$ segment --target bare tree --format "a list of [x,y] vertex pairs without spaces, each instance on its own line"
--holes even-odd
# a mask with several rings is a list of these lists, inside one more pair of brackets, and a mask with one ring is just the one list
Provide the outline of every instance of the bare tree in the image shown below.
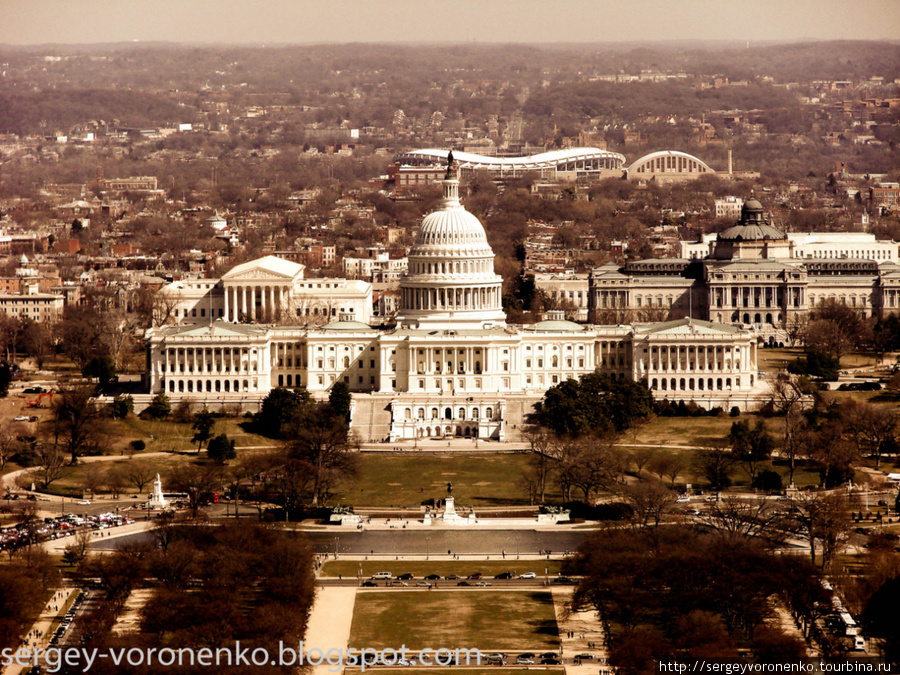
[[86,383],[75,383],[73,384],[60,384],[58,395],[54,402],[53,433],[53,444],[59,446],[70,455],[70,464],[76,464],[79,457],[87,451],[101,449],[105,438],[104,422],[106,417],[105,410],[94,401],[94,386]]
[[6,465],[20,449],[20,444],[15,433],[14,433],[7,422],[0,425],[0,473],[4,470]]
[[702,448],[695,453],[693,462],[694,470],[706,480],[710,486],[717,494],[731,485],[731,474],[734,468],[736,461],[732,453],[726,449],[724,440],[718,443]]
[[104,471],[100,464],[95,462],[86,465],[83,473],[82,482],[84,488],[94,496],[102,489],[105,481]]
[[66,474],[67,470],[66,456],[61,449],[57,445],[48,443],[37,444],[33,452],[33,456],[35,461],[36,473],[39,478],[40,485],[45,489],[54,482]]
[[543,504],[545,500],[545,494],[551,474],[558,461],[558,444],[552,433],[545,428],[537,425],[528,425],[523,430],[523,435],[530,445],[531,453],[528,476],[529,483],[533,485],[539,503]]
[[873,456],[875,460],[875,469],[879,468],[882,455],[887,451],[893,452],[896,446],[896,435],[898,420],[898,414],[892,407],[878,406],[868,403],[850,399],[841,406],[841,415],[848,438],[856,447],[861,456]]
[[784,536],[785,515],[770,502],[766,500],[750,500],[733,497],[726,497],[717,501],[704,515],[704,521],[721,532],[728,536],[738,538],[763,536],[769,538]]
[[184,464],[175,467],[170,475],[170,482],[180,491],[188,494],[188,506],[196,517],[203,502],[216,490],[222,487],[222,479],[220,467],[213,464],[204,465]]
[[615,446],[615,437],[611,435],[602,437],[581,437],[577,439],[568,439],[559,443],[560,465],[557,479],[569,500],[572,487],[582,491],[584,502],[591,503],[598,493],[605,489],[610,489],[620,481],[627,467],[627,456],[621,448]]
[[92,530],[86,526],[82,526],[77,530],[73,541],[65,547],[63,559],[67,564],[78,565],[86,558],[92,539]]
[[635,466],[637,476],[640,478],[644,468],[650,464],[660,449],[647,446],[648,447],[640,447],[633,449],[630,456],[633,465]]
[[783,418],[782,455],[788,459],[789,465],[789,483],[793,485],[793,479],[797,456],[799,451],[798,434],[804,423],[803,408],[804,400],[807,396],[805,387],[797,377],[781,376],[773,384],[773,405],[775,409]]
[[679,453],[677,454],[671,451],[661,451],[656,453],[652,460],[649,462],[648,467],[659,477],[660,481],[666,477],[670,479],[670,487],[673,487],[678,475],[684,471],[687,467],[686,463]]
[[643,528],[651,526],[658,526],[664,514],[668,512],[675,504],[676,497],[674,492],[664,486],[662,482],[650,480],[624,486],[621,490],[622,496],[632,509],[632,526]]
[[831,565],[835,556],[845,544],[851,530],[852,523],[849,511],[849,502],[846,496],[839,493],[805,492],[795,501],[797,522],[809,540],[811,560],[815,565],[816,557],[815,548],[817,539],[821,544],[823,568],[828,569]]
[[142,494],[144,487],[150,483],[158,472],[158,467],[154,464],[150,462],[135,460],[133,458],[128,460],[124,473],[124,477],[128,484],[132,485]]
[[788,343],[791,348],[795,347],[802,342],[808,325],[808,316],[794,315],[785,325],[785,329],[788,339]]

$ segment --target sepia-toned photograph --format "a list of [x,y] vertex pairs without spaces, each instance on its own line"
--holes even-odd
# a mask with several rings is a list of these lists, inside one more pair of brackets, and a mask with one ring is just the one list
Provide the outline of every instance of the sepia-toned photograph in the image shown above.
[[0,675],[595,675],[885,673],[900,671],[900,0],[408,0],[0,0]]

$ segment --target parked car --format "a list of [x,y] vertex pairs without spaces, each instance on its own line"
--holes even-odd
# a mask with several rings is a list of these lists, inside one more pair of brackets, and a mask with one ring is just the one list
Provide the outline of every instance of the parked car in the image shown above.
[[418,587],[422,587],[431,588],[432,584],[426,581],[420,581],[416,583],[417,588]]
[[464,581],[459,581],[456,586],[464,587],[468,587],[473,585],[471,582],[463,580]]
[[490,582],[485,581],[481,580],[483,581],[478,581],[474,583],[475,586],[482,587],[488,587],[492,585]]
[[391,582],[391,586],[395,586],[406,587],[409,585],[404,581],[398,580],[394,580]]
[[534,660],[524,657],[520,655],[516,659],[515,663],[518,665],[534,665]]
[[483,575],[479,572],[478,572],[470,574],[466,577],[469,579],[481,579]]
[[379,572],[369,577],[374,580],[390,580],[393,576],[391,572]]
[[411,573],[404,573],[396,577],[400,580],[410,580],[414,579],[414,575]]
[[367,580],[362,583],[363,588],[364,587],[377,587],[377,583],[373,581],[369,580]]
[[552,580],[552,583],[564,585],[573,585],[575,582],[571,579],[567,577],[562,576],[558,576]]
[[425,575],[424,579],[429,580],[438,580],[441,578],[440,575],[436,574],[430,574],[426,576]]
[[519,576],[520,579],[535,579],[537,575],[536,574],[535,572],[527,572],[520,575]]
[[445,575],[445,579],[450,580],[457,580],[461,578],[459,575],[455,574]]
[[19,422],[26,422],[28,421],[28,417],[23,415],[19,415],[14,418],[14,421]]
[[511,579],[513,575],[512,574],[512,573],[508,571],[506,572],[500,573],[494,576],[495,579]]

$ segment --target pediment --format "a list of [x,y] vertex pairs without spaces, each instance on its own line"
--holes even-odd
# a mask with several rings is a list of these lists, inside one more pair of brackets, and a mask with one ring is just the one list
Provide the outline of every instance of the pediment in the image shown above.
[[260,280],[260,279],[276,281],[288,281],[292,279],[290,276],[273,272],[265,269],[258,268],[242,272],[232,276],[230,275],[224,278],[228,282],[244,280]]

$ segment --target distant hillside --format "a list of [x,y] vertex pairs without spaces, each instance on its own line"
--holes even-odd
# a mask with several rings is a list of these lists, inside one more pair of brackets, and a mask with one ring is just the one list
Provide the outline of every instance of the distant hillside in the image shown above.
[[117,118],[123,126],[130,127],[155,126],[167,123],[192,122],[196,112],[190,108],[179,106],[164,96],[136,91],[90,90],[55,90],[39,92],[0,94],[0,132],[23,134],[39,132],[51,133],[57,130],[66,131],[75,125],[90,120],[104,120],[108,122]]

